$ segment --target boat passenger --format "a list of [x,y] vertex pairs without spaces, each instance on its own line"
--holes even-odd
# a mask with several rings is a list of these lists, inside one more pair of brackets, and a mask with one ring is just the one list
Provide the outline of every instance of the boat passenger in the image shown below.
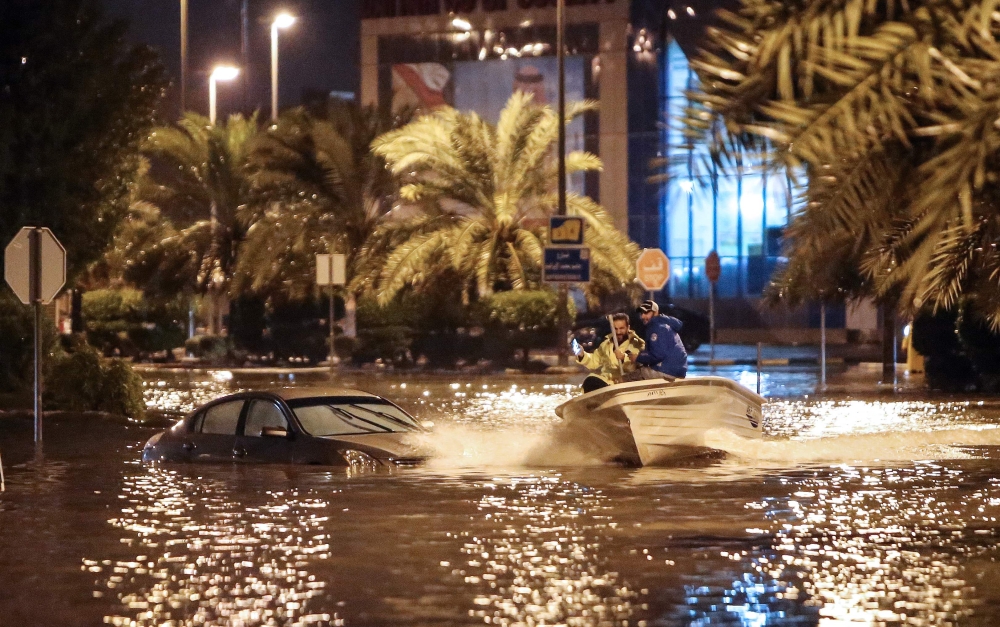
[[[581,348],[576,352],[578,362],[594,372],[583,381],[584,393],[605,387],[614,383],[620,383],[625,375],[633,371],[636,366],[636,359],[646,344],[630,327],[628,314],[618,313],[612,316],[612,330],[592,353],[588,353]],[[617,349],[615,342],[617,338]]]
[[687,354],[682,341],[678,333],[684,324],[674,317],[660,314],[658,304],[652,300],[647,300],[638,307],[638,312],[645,326],[645,349],[636,357],[637,368],[623,379],[628,381],[663,378],[663,374],[676,378],[686,378],[687,366]]

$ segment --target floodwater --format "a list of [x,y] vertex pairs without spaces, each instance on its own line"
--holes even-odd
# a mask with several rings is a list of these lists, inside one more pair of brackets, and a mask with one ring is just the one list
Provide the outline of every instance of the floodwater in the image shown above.
[[[1000,400],[957,398],[813,396],[817,374],[809,369],[770,373],[764,379],[766,439],[754,445],[716,435],[721,455],[676,467],[631,469],[547,464],[543,455],[556,419],[552,409],[573,394],[578,377],[344,375],[342,383],[384,394],[435,426],[429,440],[436,456],[424,467],[376,473],[286,466],[143,465],[139,454],[153,427],[78,418],[47,421],[44,457],[34,456],[29,420],[0,420],[6,490],[0,497],[0,625],[436,625],[678,626],[683,625],[993,625],[1000,622],[1000,567],[996,564],[1000,485]],[[222,393],[265,385],[317,383],[308,377],[219,373],[148,374],[146,399],[154,409],[182,411]],[[755,375],[735,369],[722,373],[753,386]]]

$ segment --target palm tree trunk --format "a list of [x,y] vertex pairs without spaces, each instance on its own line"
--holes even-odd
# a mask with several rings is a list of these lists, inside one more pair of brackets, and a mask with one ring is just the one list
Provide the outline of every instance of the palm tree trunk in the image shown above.
[[347,337],[356,337],[357,333],[356,318],[356,294],[352,291],[348,291],[347,297],[345,303],[345,315],[343,329],[343,334]]

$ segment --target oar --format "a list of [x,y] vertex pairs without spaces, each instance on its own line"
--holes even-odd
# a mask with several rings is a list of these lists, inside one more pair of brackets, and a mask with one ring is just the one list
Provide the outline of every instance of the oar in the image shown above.
[[[611,334],[616,352],[620,350],[619,342],[618,342],[614,327],[612,315],[608,315],[607,318],[610,324]],[[624,377],[623,363],[620,360],[618,363],[621,376]]]

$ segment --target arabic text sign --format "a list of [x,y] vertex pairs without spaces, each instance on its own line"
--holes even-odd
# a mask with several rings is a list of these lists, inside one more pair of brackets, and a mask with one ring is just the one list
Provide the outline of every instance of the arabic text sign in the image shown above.
[[589,248],[583,247],[546,247],[544,253],[543,281],[553,283],[585,283],[590,281],[590,267]]
[[644,249],[636,261],[636,277],[646,291],[657,291],[662,290],[669,278],[670,268],[669,260],[661,249]]

